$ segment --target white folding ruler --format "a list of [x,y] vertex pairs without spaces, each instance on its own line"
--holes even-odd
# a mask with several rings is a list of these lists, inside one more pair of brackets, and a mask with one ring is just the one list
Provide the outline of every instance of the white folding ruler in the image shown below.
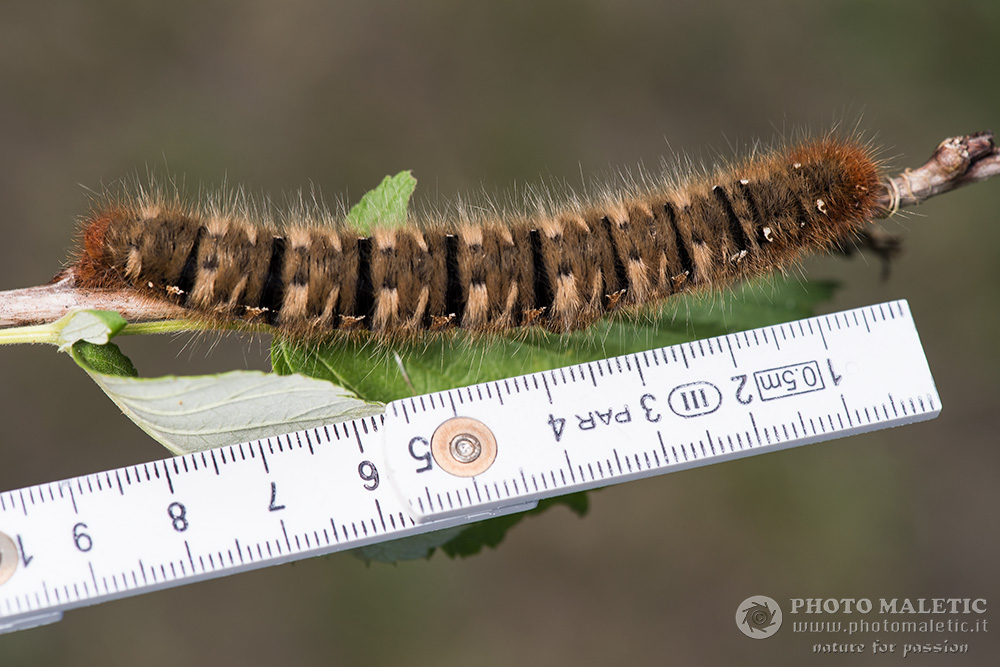
[[389,404],[384,415],[0,493],[0,633],[58,620],[65,610],[205,579],[453,526],[532,507],[538,499],[935,417],[942,407],[906,302],[899,301],[397,401]]

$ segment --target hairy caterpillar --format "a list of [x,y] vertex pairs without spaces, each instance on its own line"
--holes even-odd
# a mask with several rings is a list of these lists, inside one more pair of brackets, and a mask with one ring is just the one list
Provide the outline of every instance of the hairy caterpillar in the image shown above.
[[878,212],[879,166],[869,145],[832,136],[754,155],[701,177],[602,196],[598,201],[569,203],[559,210],[509,220],[481,219],[374,230],[370,235],[308,219],[292,220],[281,230],[239,216],[152,202],[119,203],[103,207],[85,222],[74,270],[80,288],[125,289],[184,308],[192,317],[221,323],[266,324],[289,336],[326,339],[341,331],[367,330],[394,337],[458,327],[479,332],[503,332],[522,327],[539,327],[558,332],[581,328],[622,307],[640,307],[689,289],[720,287],[786,266],[805,253],[831,248],[855,235]]

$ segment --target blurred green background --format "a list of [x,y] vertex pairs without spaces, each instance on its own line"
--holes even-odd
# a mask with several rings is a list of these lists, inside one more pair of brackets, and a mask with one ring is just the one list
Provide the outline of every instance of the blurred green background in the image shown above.
[[[229,182],[275,198],[315,183],[331,199],[355,200],[385,174],[408,168],[419,178],[418,200],[443,203],[464,192],[502,193],[542,178],[579,179],[680,151],[705,161],[800,126],[825,129],[837,119],[862,120],[896,168],[920,165],[943,137],[995,126],[1000,105],[996,47],[1000,5],[994,1],[793,3],[608,1],[542,2],[140,2],[122,1],[5,3],[0,8],[0,224],[0,289],[43,284],[61,267],[89,191],[148,168],[177,175],[193,190]],[[782,631],[767,641],[750,641],[734,627],[735,607],[747,597],[984,597],[999,605],[1000,489],[998,321],[1000,181],[942,196],[887,226],[906,235],[906,252],[884,284],[873,260],[811,259],[804,275],[844,282],[832,310],[897,298],[909,299],[946,410],[933,422],[657,478],[594,493],[590,516],[580,521],[563,508],[524,522],[498,549],[461,562],[446,559],[368,566],[346,553],[70,612],[60,624],[0,638],[0,664],[148,665],[287,664],[665,664],[803,664],[813,642],[835,639]],[[126,420],[69,358],[48,347],[0,348],[0,490],[161,458],[167,453]],[[184,336],[123,341],[144,374],[266,366],[267,340]],[[950,664],[993,664],[1000,645],[995,634],[932,636],[971,644],[971,651]],[[890,658],[865,654],[849,664],[883,664]]]

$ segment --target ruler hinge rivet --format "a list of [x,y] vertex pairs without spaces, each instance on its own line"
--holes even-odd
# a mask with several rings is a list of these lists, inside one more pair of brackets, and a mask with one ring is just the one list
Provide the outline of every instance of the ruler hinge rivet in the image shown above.
[[470,477],[478,475],[487,470],[495,460],[497,452],[497,443],[494,435],[487,425],[478,420],[466,417],[456,417],[447,420],[438,426],[431,439],[431,448],[434,459],[438,466],[450,474],[462,477]]

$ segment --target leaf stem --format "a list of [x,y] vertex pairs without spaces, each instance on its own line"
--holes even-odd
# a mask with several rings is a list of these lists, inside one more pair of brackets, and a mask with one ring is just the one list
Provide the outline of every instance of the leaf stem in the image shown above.
[[0,330],[0,345],[27,344],[43,343],[54,344],[60,343],[58,338],[62,327],[54,323],[4,329]]

